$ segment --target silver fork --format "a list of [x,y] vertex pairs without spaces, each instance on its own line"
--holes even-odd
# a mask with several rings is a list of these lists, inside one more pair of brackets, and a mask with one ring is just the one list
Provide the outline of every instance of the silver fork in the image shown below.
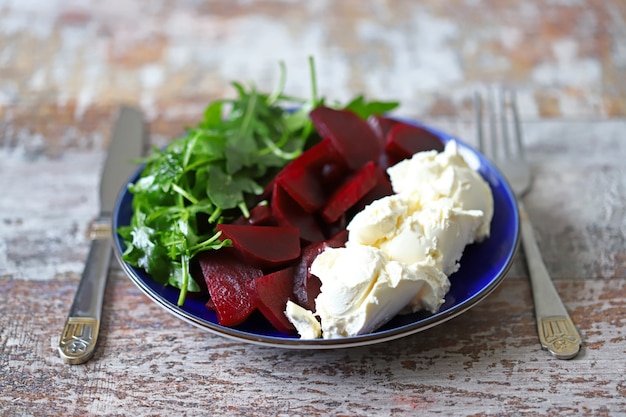
[[[514,91],[489,89],[484,100],[483,94],[476,92],[474,99],[474,105],[477,127],[478,145],[480,150],[494,162],[505,176],[517,198],[520,217],[521,238],[528,268],[532,290],[538,334],[541,346],[560,359],[572,359],[578,354],[581,344],[581,337],[560,298],[553,284],[543,260],[534,235],[533,227],[525,210],[522,199],[532,186],[533,176],[529,165],[524,158],[521,127]],[[487,102],[487,123],[489,134],[485,135],[483,127],[483,101]],[[512,130],[510,126],[509,118],[512,118]],[[490,137],[488,145],[486,136]]]

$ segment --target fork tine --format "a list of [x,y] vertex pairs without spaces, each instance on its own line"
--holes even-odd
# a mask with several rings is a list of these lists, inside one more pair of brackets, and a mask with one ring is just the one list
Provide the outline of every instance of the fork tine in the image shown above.
[[516,97],[514,90],[506,88],[488,87],[484,92],[476,90],[473,99],[476,128],[477,145],[480,152],[494,160],[502,158],[511,159],[523,156],[522,133]]
[[487,105],[488,109],[488,119],[490,138],[490,154],[492,159],[498,159],[498,142],[497,138],[499,137],[497,125],[498,125],[497,118],[496,92],[492,87],[488,91]]
[[483,127],[483,103],[482,94],[478,91],[474,91],[474,100],[473,104],[475,120],[476,124],[476,130],[477,144],[479,151],[483,153],[485,152],[484,136]]
[[500,115],[500,126],[502,142],[503,154],[504,158],[509,158],[512,156],[512,152],[510,143],[509,126],[508,120],[507,111],[509,107],[507,102],[509,98],[507,94],[508,90],[502,88],[499,90],[498,101],[498,106],[500,110],[499,117]]
[[520,157],[524,157],[524,148],[522,142],[522,133],[518,107],[517,102],[516,93],[513,91],[509,91],[509,97],[510,105],[513,117],[513,122],[514,136],[515,144],[517,148],[517,152]]

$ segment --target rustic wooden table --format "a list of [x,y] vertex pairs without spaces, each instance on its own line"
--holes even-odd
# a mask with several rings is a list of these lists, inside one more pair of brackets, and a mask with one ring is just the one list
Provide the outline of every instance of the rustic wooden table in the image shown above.
[[[0,416],[46,415],[265,415],[288,416],[339,415],[624,415],[626,411],[626,163],[626,4],[620,0],[491,2],[483,1],[381,1],[303,2],[269,1],[147,2],[86,0],[81,2],[0,2]],[[285,61],[289,71],[288,92],[307,94],[307,55],[316,56],[320,91],[329,98],[344,100],[360,92],[371,98],[400,99],[401,113],[427,122],[475,144],[471,114],[471,91],[483,83],[502,82],[518,90],[528,154],[537,178],[526,202],[547,267],[585,342],[579,356],[571,361],[557,360],[539,348],[523,254],[518,254],[509,275],[494,293],[467,313],[424,332],[379,345],[328,351],[293,351],[235,342],[181,322],[147,299],[115,264],[110,271],[98,351],[87,365],[66,365],[57,354],[60,332],[88,253],[87,228],[96,215],[99,174],[108,144],[113,113],[120,103],[138,104],[148,116],[153,144],[162,145],[196,120],[208,100],[234,94],[228,82],[249,80],[269,89],[277,79],[279,59]]]

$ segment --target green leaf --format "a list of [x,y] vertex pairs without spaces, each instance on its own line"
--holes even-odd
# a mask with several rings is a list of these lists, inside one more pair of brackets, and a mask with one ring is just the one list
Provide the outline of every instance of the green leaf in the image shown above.
[[222,124],[223,110],[223,101],[215,101],[207,106],[204,112],[204,116],[203,120],[199,123],[198,127],[205,129],[209,129],[218,127]]
[[236,174],[228,174],[216,166],[212,166],[209,172],[209,180],[207,184],[207,194],[213,203],[222,209],[227,209],[236,208],[240,202],[245,200],[244,194],[260,194],[263,190],[261,186],[243,172]]
[[137,267],[142,268],[158,282],[165,283],[169,274],[170,268],[170,264],[164,248],[156,244],[154,239],[155,231],[149,227],[144,226],[133,229],[130,233],[131,242],[127,242],[127,248],[123,255],[123,259],[127,262]]
[[382,114],[389,112],[399,106],[399,102],[391,101],[378,101],[366,102],[363,96],[359,95],[346,105],[345,109],[351,110],[365,120],[371,115]]
[[186,288],[186,291],[191,292],[198,292],[202,289],[200,287],[193,278],[188,272],[185,275],[185,271],[188,271],[188,264],[186,269],[182,267],[182,263],[174,262],[172,272],[168,278],[168,284],[179,289]]

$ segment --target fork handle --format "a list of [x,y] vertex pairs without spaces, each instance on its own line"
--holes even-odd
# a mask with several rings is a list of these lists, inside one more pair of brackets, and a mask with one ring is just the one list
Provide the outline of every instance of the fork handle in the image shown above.
[[578,354],[581,344],[581,338],[560,298],[544,263],[534,235],[533,228],[523,204],[520,200],[518,203],[521,221],[521,228],[522,242],[530,277],[538,332],[541,345],[556,357],[560,359],[572,359]]

